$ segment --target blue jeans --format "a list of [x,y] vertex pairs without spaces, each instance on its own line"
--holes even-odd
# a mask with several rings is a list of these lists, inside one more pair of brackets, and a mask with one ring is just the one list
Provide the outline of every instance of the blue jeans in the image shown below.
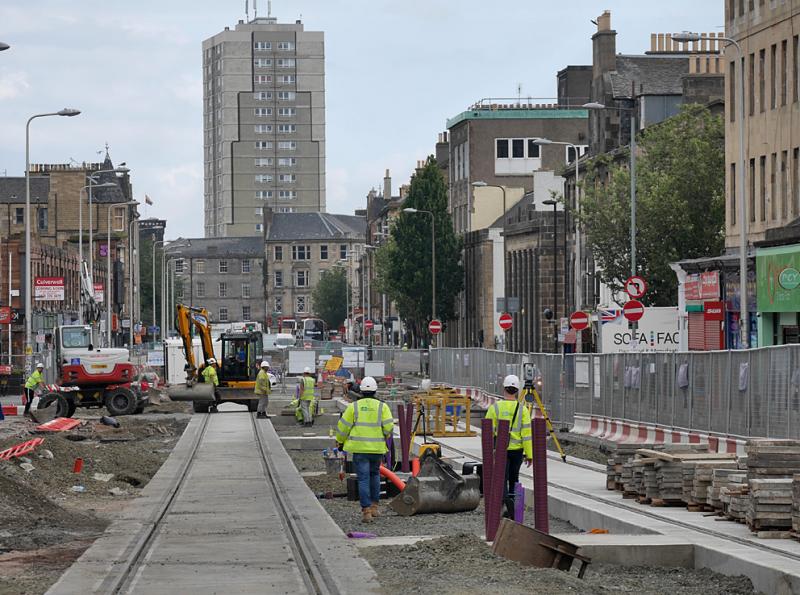
[[360,503],[362,508],[367,508],[373,503],[378,503],[380,499],[380,474],[379,470],[383,455],[377,454],[353,453],[353,461],[357,474]]

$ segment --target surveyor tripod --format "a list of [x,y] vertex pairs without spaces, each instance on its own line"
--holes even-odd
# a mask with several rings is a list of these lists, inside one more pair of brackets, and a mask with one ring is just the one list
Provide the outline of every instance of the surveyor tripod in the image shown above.
[[528,407],[532,420],[534,416],[533,411],[534,403],[545,420],[549,435],[551,436],[556,447],[563,461],[566,462],[566,455],[556,435],[550,418],[536,389],[533,384],[533,379],[526,379],[521,395],[524,406]]

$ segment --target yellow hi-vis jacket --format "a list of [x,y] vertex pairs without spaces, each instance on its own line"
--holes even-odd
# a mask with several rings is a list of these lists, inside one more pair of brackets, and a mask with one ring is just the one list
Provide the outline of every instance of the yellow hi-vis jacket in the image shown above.
[[314,400],[314,390],[316,382],[314,378],[309,376],[302,376],[302,391],[300,396],[300,400]]
[[258,395],[269,395],[271,390],[269,375],[267,371],[261,368],[258,373],[255,382],[254,393]]
[[219,386],[219,382],[217,373],[215,367],[212,365],[208,365],[202,370],[202,375],[206,383],[212,384],[215,386]]
[[526,406],[515,399],[498,401],[490,407],[486,414],[486,418],[492,420],[495,437],[497,433],[498,420],[507,420],[510,424],[510,433],[508,450],[524,450],[524,457],[532,460],[532,439],[530,414]]
[[24,388],[29,389],[34,389],[41,384],[43,384],[43,375],[37,368],[28,378],[25,383]]
[[386,438],[392,434],[393,428],[393,419],[389,405],[369,396],[360,399],[349,404],[343,413],[338,423],[336,437],[337,442],[343,444],[343,448],[346,452],[368,454],[382,454],[387,453]]

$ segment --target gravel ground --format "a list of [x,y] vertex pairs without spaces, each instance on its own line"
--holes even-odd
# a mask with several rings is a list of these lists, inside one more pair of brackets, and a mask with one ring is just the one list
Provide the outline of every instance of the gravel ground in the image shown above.
[[[136,497],[166,459],[188,423],[189,415],[174,412],[174,407],[164,412],[157,405],[144,415],[119,417],[120,429],[99,424],[97,410],[79,410],[77,417],[84,422],[78,429],[60,433],[38,434],[46,441],[23,458],[0,462],[0,593],[44,593],[60,575],[104,530],[107,525],[130,500]],[[18,418],[5,428],[0,440],[0,450],[33,438],[34,423]],[[84,459],[81,473],[73,473],[75,458]],[[109,481],[93,478],[96,473],[114,474]],[[28,472],[20,465],[27,462],[34,467]],[[73,486],[83,486],[83,492],[72,491]],[[121,495],[111,495],[111,488]]]
[[[608,454],[603,453],[597,448],[581,444],[569,442],[568,437],[559,436],[559,440],[562,447],[568,458],[572,457],[586,460],[606,465],[608,458]],[[548,451],[558,452],[551,439],[548,442]]]
[[[619,593],[687,595],[707,595],[713,593],[724,593],[730,595],[742,595],[755,593],[750,580],[743,577],[728,577],[705,570],[635,567],[628,568],[608,565],[590,565],[583,580],[576,578],[577,567],[570,573],[553,570],[527,567],[494,555],[488,545],[473,534],[460,534],[417,543],[413,545],[372,548],[362,548],[362,553],[376,571],[385,592],[454,595],[475,595],[492,592],[508,595],[521,595],[533,592],[552,594],[594,594]],[[419,580],[420,575],[424,575],[424,582]]]

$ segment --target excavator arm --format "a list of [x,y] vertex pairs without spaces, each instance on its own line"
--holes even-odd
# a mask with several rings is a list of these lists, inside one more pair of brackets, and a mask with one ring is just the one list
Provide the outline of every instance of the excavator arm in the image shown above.
[[177,304],[176,309],[175,327],[183,343],[184,353],[187,364],[186,369],[186,387],[174,387],[167,392],[172,400],[214,401],[213,387],[202,384],[196,384],[197,378],[197,362],[195,361],[192,343],[191,326],[195,327],[200,337],[204,360],[214,357],[208,312],[203,308],[198,308]]
[[177,303],[175,327],[182,340],[186,359],[188,365],[187,369],[193,377],[197,369],[197,364],[194,360],[192,345],[191,327],[194,326],[201,341],[203,357],[206,361],[214,356],[210,326],[208,311],[203,308],[192,307]]

